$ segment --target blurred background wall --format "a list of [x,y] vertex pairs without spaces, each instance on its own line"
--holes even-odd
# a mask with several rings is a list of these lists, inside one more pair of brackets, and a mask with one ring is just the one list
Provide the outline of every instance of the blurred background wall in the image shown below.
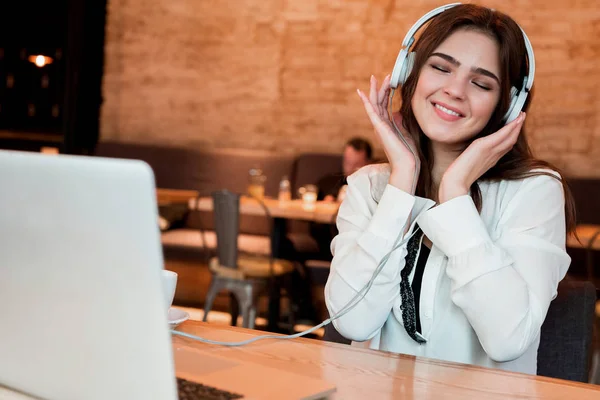
[[[354,135],[365,135],[375,140],[355,88],[367,89],[370,73],[381,79],[391,71],[405,32],[422,14],[444,3],[438,1],[350,0],[250,0],[232,2],[211,0],[108,0],[103,88],[104,103],[101,112],[101,138],[206,147],[261,148],[277,152],[325,151],[339,152],[345,140]],[[600,176],[600,69],[597,65],[600,48],[600,8],[596,0],[561,1],[555,0],[492,0],[479,3],[507,12],[521,24],[532,41],[536,57],[535,99],[525,126],[536,154],[553,162],[574,176]]]

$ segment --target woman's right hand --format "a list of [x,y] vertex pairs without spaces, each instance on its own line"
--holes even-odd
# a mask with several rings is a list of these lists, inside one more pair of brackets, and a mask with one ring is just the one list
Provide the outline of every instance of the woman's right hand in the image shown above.
[[[381,88],[377,91],[377,81],[374,76],[371,76],[370,83],[370,92],[368,97],[361,91],[357,89],[358,94],[363,102],[366,111],[383,146],[386,155],[391,165],[391,175],[388,183],[408,193],[414,194],[414,188],[417,182],[413,182],[419,172],[420,160],[416,159],[410,150],[399,137],[395,128],[390,121],[388,110],[388,103],[390,88],[390,77],[388,74],[382,83]],[[402,126],[400,115],[394,115],[394,120],[399,130]],[[407,135],[403,135],[409,146],[415,149],[414,141]]]

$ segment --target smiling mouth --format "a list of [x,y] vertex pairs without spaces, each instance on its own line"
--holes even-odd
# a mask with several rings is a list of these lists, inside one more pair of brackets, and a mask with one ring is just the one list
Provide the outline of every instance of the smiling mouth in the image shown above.
[[432,103],[434,107],[437,110],[452,117],[461,118],[465,116],[453,110],[447,108],[441,105],[436,103]]

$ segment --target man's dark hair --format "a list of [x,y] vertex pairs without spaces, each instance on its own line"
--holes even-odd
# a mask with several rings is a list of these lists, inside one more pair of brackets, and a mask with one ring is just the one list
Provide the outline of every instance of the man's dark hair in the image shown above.
[[370,143],[370,142],[365,139],[357,137],[350,139],[346,144],[346,146],[351,146],[354,150],[359,151],[364,151],[366,156],[367,160],[371,160],[372,156],[372,147]]

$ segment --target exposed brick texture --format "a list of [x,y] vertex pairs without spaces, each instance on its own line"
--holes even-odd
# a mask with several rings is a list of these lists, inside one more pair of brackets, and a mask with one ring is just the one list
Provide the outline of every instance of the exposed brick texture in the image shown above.
[[[294,153],[309,151],[339,152],[345,140],[358,133],[373,138],[372,130],[355,91],[358,86],[366,90],[371,73],[381,78],[391,72],[401,41],[409,27],[424,13],[442,3],[438,1],[350,0],[245,0],[233,1],[185,0],[109,0],[101,133],[102,140],[110,139],[207,147],[255,148]],[[597,65],[600,51],[600,9],[596,0],[559,1],[555,0],[490,0],[484,4],[510,13],[527,31],[536,52],[536,100],[527,120],[526,128],[536,154],[555,163],[572,176],[600,176],[600,69]]]

